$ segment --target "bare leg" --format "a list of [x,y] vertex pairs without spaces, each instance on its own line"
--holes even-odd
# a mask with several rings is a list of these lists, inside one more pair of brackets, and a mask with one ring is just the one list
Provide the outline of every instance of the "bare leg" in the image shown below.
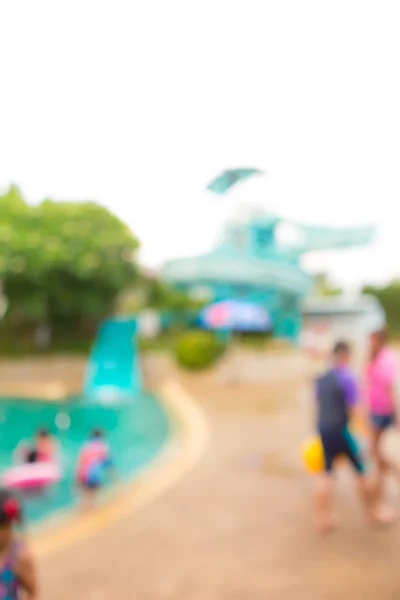
[[375,485],[376,491],[376,498],[378,499],[382,497],[384,489],[384,478],[386,471],[386,466],[382,458],[380,450],[380,445],[382,434],[381,430],[373,428],[371,432],[371,444],[370,449],[371,457],[375,463],[376,469],[376,481]]
[[386,458],[382,450],[382,436],[385,430],[373,428],[371,438],[371,455],[376,464],[377,472],[377,479],[376,486],[378,495],[382,495],[384,488],[384,480],[386,475],[391,471],[400,482],[400,467]]
[[318,532],[325,533],[335,528],[336,524],[336,521],[332,511],[332,501],[334,481],[332,474],[324,472],[321,476],[318,477],[314,492],[315,514],[315,526]]
[[83,511],[88,511],[94,508],[95,507],[96,495],[96,489],[86,488],[82,490],[82,498],[81,507]]
[[358,493],[364,506],[367,517],[371,523],[386,525],[391,523],[394,517],[393,512],[390,508],[379,503],[376,486],[364,475],[360,475],[357,480]]

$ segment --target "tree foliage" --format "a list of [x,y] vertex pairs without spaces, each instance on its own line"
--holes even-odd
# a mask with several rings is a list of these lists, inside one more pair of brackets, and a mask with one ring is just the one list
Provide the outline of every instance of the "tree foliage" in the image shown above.
[[126,290],[120,294],[117,304],[117,312],[120,314],[129,314],[140,311],[144,308],[154,309],[164,316],[163,323],[174,329],[181,329],[195,321],[199,310],[204,306],[204,302],[192,298],[189,293],[155,277],[147,277],[142,275],[137,279],[133,288]]
[[341,288],[334,285],[331,281],[326,273],[322,272],[316,275],[314,279],[314,289],[317,295],[322,296],[336,296],[341,294],[342,292]]
[[396,335],[400,334],[400,280],[395,280],[383,287],[367,286],[363,288],[363,293],[369,294],[375,296],[380,302],[385,311],[389,330]]
[[85,322],[96,322],[110,311],[117,293],[132,282],[138,273],[133,258],[139,243],[126,225],[106,209],[93,202],[56,202],[47,199],[35,206],[27,205],[17,187],[12,185],[7,193],[0,197],[0,276],[8,303],[7,322],[14,327],[47,323],[59,328],[81,327]]
[[197,311],[205,304],[192,298],[186,290],[182,290],[161,280],[153,278],[153,279],[147,281],[147,292],[146,301],[149,307],[164,310],[168,310],[177,313],[188,311]]

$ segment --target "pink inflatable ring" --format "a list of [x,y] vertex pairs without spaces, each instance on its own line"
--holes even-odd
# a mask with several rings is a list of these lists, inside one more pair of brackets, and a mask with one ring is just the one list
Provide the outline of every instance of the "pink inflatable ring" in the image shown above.
[[4,472],[2,479],[2,484],[9,489],[23,489],[43,487],[59,481],[61,474],[59,466],[57,464],[49,462],[39,462],[37,463],[18,465],[11,468]]

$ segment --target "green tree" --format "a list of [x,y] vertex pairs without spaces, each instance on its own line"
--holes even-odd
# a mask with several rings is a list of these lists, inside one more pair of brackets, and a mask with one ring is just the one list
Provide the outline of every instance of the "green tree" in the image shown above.
[[179,329],[194,320],[199,310],[204,306],[204,302],[193,299],[187,292],[171,285],[155,277],[147,277],[142,275],[135,283],[134,287],[123,292],[118,299],[117,308],[118,313],[123,314],[127,314],[137,312],[144,308],[151,308],[159,311],[165,315],[167,322]]
[[400,280],[395,280],[383,287],[367,286],[363,288],[363,293],[369,294],[375,296],[380,302],[386,314],[387,322],[389,328],[392,333],[396,335],[400,334]]
[[106,209],[93,202],[54,202],[49,199],[34,207],[27,204],[16,186],[11,186],[7,193],[0,197],[0,276],[8,303],[6,318],[9,327],[29,330],[41,323],[49,323],[56,331],[71,331],[71,329],[92,330],[99,320],[111,311],[117,293],[132,283],[138,273],[134,258],[138,242],[126,225]]
[[163,281],[154,280],[148,282],[147,304],[151,307],[158,309],[166,315],[169,323],[175,330],[181,330],[194,321],[200,309],[204,306],[205,302],[193,299],[188,292],[171,285]]
[[317,274],[314,279],[314,289],[317,295],[322,296],[333,296],[340,295],[342,292],[341,288],[334,285],[331,281],[326,273],[322,272]]

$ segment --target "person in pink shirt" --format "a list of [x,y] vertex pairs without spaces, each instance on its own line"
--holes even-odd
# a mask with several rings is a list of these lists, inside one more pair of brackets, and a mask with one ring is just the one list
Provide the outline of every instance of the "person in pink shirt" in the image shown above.
[[395,393],[395,385],[398,373],[398,369],[396,355],[387,343],[386,329],[380,328],[370,333],[369,346],[370,354],[366,369],[365,379],[366,385],[366,400],[371,429],[371,454],[376,463],[378,471],[378,487],[382,489],[383,477],[390,469],[400,478],[400,468],[396,465],[391,463],[384,455],[382,448],[382,435],[389,427],[397,424]]

